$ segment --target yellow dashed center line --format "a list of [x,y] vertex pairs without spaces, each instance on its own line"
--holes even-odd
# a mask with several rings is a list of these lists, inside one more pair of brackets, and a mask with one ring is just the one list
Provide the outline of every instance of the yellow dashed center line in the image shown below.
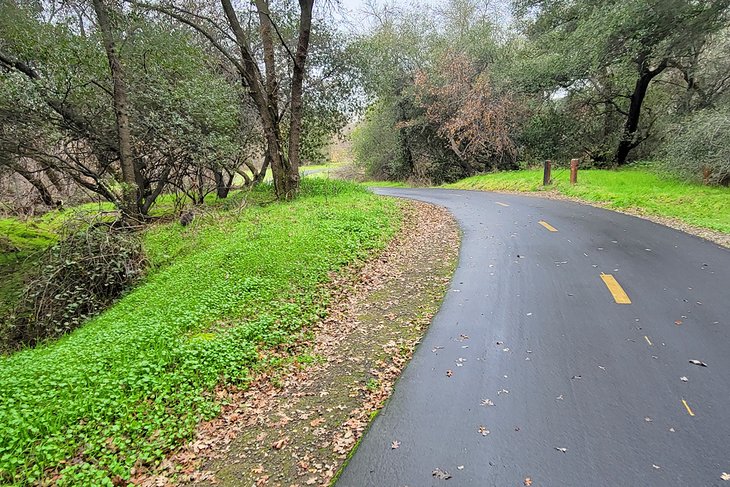
[[510,205],[500,202],[496,202],[496,204],[497,204],[504,207],[509,207]]
[[645,339],[650,346],[652,346],[653,345],[651,341],[648,336],[644,336]]
[[611,293],[616,303],[621,304],[631,304],[631,300],[623,289],[614,277],[610,274],[606,274],[602,273],[600,277],[603,281]]
[[694,417],[695,415],[695,414],[690,407],[685,399],[682,399],[682,402],[687,411],[690,416]]
[[551,232],[556,232],[559,231],[548,223],[544,221],[537,222]]

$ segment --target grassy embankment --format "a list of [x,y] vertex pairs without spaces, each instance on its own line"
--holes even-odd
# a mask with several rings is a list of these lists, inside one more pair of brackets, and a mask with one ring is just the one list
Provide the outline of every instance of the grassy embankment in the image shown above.
[[[730,234],[730,188],[713,187],[662,177],[646,169],[630,168],[616,171],[602,170],[580,170],[578,174],[578,184],[574,186],[569,185],[569,171],[559,169],[553,171],[554,184],[546,188],[568,196],[591,202],[599,202],[610,208],[634,210],[653,215],[678,219],[688,224]],[[471,177],[446,186],[447,188],[503,191],[539,192],[544,190],[542,183],[542,169],[495,173]]]
[[[307,356],[285,358],[266,352],[296,340],[304,328],[321,317],[328,298],[321,285],[328,280],[329,273],[384,246],[399,225],[400,213],[394,202],[371,195],[355,185],[319,179],[303,182],[303,195],[292,203],[249,204],[243,212],[222,210],[197,220],[187,229],[175,223],[152,227],[144,236],[145,248],[154,267],[144,282],[109,309],[78,330],[53,343],[0,358],[0,483],[30,484],[60,473],[61,484],[107,485],[127,479],[135,465],[156,463],[171,449],[190,438],[199,420],[215,415],[220,408],[212,392],[218,384],[245,385],[254,371],[271,367],[284,360],[309,360]],[[271,191],[264,188],[247,194],[251,201],[271,201]]]

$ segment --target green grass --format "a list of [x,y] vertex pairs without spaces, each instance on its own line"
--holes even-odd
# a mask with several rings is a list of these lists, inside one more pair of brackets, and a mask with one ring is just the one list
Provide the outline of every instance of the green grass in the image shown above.
[[404,182],[398,181],[367,181],[359,183],[365,187],[387,187],[404,188],[411,187],[410,185]]
[[[61,340],[0,359],[0,483],[28,484],[48,480],[53,470],[61,474],[59,485],[108,485],[128,479],[134,464],[156,464],[174,447],[191,438],[198,421],[216,414],[220,407],[211,391],[220,383],[245,385],[253,372],[278,362],[265,351],[296,339],[304,327],[322,316],[327,297],[320,285],[328,280],[330,273],[383,247],[398,227],[401,215],[395,203],[372,195],[356,185],[319,179],[303,181],[302,196],[293,202],[256,205],[240,213],[220,211],[185,228],[177,224],[160,225],[145,233],[145,247],[154,266],[147,280],[111,308]],[[271,200],[270,189],[253,190],[261,200]]]
[[[649,214],[678,219],[692,225],[730,234],[730,188],[710,187],[661,176],[645,168],[628,168],[619,171],[603,170],[579,170],[577,186],[569,185],[569,171],[561,169],[553,171],[554,184],[548,188],[569,196],[592,202],[601,202],[612,208],[621,209],[635,209]],[[520,191],[529,192],[542,191],[542,169],[495,173],[476,176],[444,186],[450,188],[501,191]]]

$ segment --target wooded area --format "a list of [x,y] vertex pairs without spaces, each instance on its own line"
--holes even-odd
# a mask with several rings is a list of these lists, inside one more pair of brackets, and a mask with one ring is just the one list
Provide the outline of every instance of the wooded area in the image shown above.
[[661,170],[691,181],[706,177],[709,183],[727,185],[730,180],[728,84],[730,77],[728,2],[721,0],[687,1],[618,0],[598,2],[583,0],[517,0],[510,4],[461,0],[426,8],[386,7],[373,9],[374,29],[354,42],[365,55],[365,88],[374,101],[354,137],[356,154],[378,177],[441,183],[493,169],[512,169],[549,158],[566,164],[571,158],[580,157],[584,166],[606,168],[620,167],[634,160],[659,159]]
[[[84,201],[94,195],[114,204],[130,219],[142,221],[162,193],[180,192],[199,204],[210,191],[224,199],[237,178],[245,185],[261,182],[270,167],[277,196],[287,200],[297,193],[301,161],[318,162],[331,136],[345,124],[353,82],[343,36],[328,19],[327,11],[313,17],[313,1],[244,4],[235,6],[228,0],[195,5],[98,0],[91,2],[28,2],[4,0],[0,6],[0,166],[3,173],[20,177],[35,189],[34,197],[47,207]],[[13,194],[3,194],[3,201],[15,211],[28,210],[35,202],[24,197],[22,188]],[[6,179],[2,193],[14,190]]]
[[58,2],[5,0],[0,5],[0,163],[3,203],[11,213],[99,198],[113,203],[133,220],[144,219],[161,193],[178,192],[198,204],[211,191],[224,198],[234,184],[259,184],[270,167],[278,197],[286,199],[296,195],[300,164],[324,160],[323,148],[349,121],[362,120],[354,135],[356,156],[377,177],[439,183],[494,169],[510,169],[531,161],[577,157],[596,167],[616,167],[638,159],[661,159],[666,171],[728,185],[730,123],[727,92],[730,77],[728,0],[610,1],[517,0],[511,3],[453,0],[442,5],[367,4],[364,11],[369,27],[354,30],[341,24],[338,4],[324,2],[316,12],[312,1],[256,1],[251,4],[116,0]]

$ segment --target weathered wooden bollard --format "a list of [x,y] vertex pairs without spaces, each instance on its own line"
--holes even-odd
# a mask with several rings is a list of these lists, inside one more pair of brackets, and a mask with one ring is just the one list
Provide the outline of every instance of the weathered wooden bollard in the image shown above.
[[571,159],[570,176],[570,184],[575,185],[577,182],[577,175],[578,169],[579,159]]
[[550,184],[551,176],[551,160],[545,160],[544,163],[543,185],[544,186],[546,186]]

